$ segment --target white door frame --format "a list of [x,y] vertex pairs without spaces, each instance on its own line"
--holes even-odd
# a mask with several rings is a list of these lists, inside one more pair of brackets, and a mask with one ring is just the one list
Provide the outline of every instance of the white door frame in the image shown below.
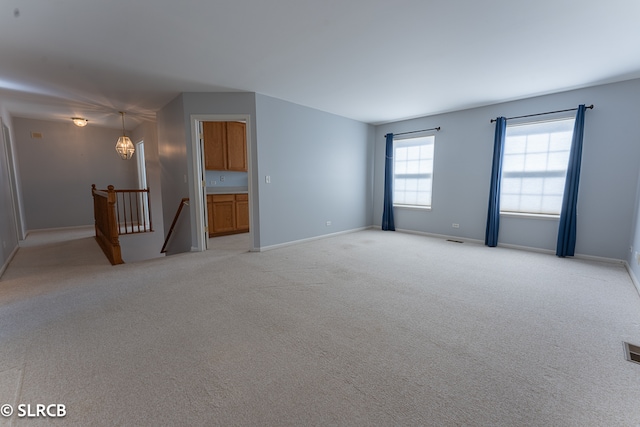
[[4,139],[5,152],[3,155],[6,157],[10,190],[11,194],[14,225],[17,240],[24,240],[26,237],[23,225],[23,220],[18,189],[18,183],[17,179],[16,166],[13,155],[13,149],[10,131],[7,125],[3,122],[0,116],[0,139]]
[[[146,166],[146,162],[144,140],[141,140],[135,143],[135,152],[137,165],[138,185],[138,189],[148,189]],[[148,202],[149,198],[149,193],[138,193],[138,203],[142,208],[144,217],[143,219],[146,226],[150,226],[150,207]],[[142,218],[138,218],[139,222]]]
[[251,116],[240,114],[229,115],[211,114],[191,114],[190,119],[192,142],[192,156],[193,174],[192,178],[193,188],[192,186],[193,194],[198,196],[190,204],[195,216],[195,228],[197,239],[196,246],[192,248],[195,251],[202,251],[206,250],[207,246],[208,237],[205,237],[206,217],[206,183],[203,183],[202,178],[204,175],[204,154],[200,142],[200,134],[201,122],[220,121],[244,121],[246,124],[246,148],[248,183],[249,213],[249,231],[251,246],[249,250],[253,250],[254,234],[254,224],[253,211],[252,207],[254,202],[252,183],[251,126]]

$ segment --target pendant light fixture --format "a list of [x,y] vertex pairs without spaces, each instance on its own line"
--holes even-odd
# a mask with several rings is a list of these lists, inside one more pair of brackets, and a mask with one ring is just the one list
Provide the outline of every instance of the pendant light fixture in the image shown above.
[[124,112],[120,112],[122,119],[122,124],[123,136],[119,137],[115,148],[118,153],[123,160],[131,159],[135,151],[135,148],[131,141],[129,137],[127,137],[125,133],[124,118]]

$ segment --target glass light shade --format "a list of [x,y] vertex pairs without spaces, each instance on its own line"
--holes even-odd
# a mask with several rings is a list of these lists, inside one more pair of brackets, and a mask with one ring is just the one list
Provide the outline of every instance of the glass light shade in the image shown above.
[[79,127],[83,127],[87,125],[88,121],[87,119],[75,117],[71,119],[75,125]]
[[123,135],[119,138],[115,147],[116,150],[122,159],[126,160],[131,159],[135,151],[135,147],[129,137]]

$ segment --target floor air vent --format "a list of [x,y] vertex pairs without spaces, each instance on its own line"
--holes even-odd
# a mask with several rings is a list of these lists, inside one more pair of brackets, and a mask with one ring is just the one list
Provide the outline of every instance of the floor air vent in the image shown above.
[[640,346],[638,346],[625,342],[624,341],[625,356],[628,361],[640,364]]
[[451,239],[447,239],[448,242],[461,243],[463,243],[463,241]]

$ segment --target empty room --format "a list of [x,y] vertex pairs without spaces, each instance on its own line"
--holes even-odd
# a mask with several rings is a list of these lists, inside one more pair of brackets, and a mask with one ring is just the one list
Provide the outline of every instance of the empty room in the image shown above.
[[640,4],[632,1],[448,2],[443,0],[387,2],[254,1],[4,1],[0,14],[0,425],[219,425],[640,426],[640,172]]

